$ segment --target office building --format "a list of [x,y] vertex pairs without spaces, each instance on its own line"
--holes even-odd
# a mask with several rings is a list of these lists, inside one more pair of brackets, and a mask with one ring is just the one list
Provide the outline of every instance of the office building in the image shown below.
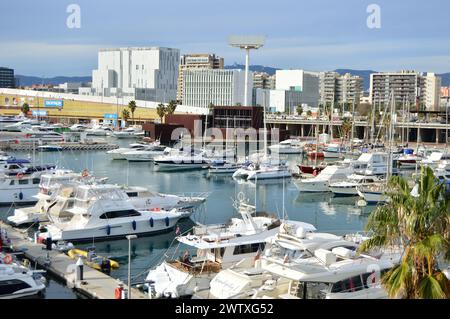
[[269,75],[268,73],[264,72],[253,72],[253,88],[256,89],[275,89],[275,75]]
[[307,104],[311,106],[317,106],[319,102],[320,97],[319,92],[319,74],[315,72],[310,72],[302,70],[276,70],[276,90],[293,91],[301,92],[301,103]]
[[183,102],[184,76],[184,71],[188,70],[211,69],[224,69],[224,59],[213,54],[190,54],[181,56],[181,59],[179,67],[178,81],[177,92],[177,100],[181,105]]
[[4,67],[0,67],[0,88],[15,88],[16,84],[15,86],[14,70],[9,68]]
[[[99,51],[98,58],[98,69],[93,71],[92,92],[97,95],[105,96],[128,97],[133,97],[144,100],[162,102],[168,102],[176,99],[176,94],[179,60],[179,49],[156,47],[143,47],[141,48],[131,48],[103,49]],[[82,90],[83,95],[88,90]]]
[[[216,106],[229,106],[244,105],[244,100],[245,72],[241,70],[202,69],[198,70],[184,70],[183,104],[196,107],[208,107],[211,103]],[[252,74],[250,71],[248,82],[248,100],[251,101],[252,87]]]

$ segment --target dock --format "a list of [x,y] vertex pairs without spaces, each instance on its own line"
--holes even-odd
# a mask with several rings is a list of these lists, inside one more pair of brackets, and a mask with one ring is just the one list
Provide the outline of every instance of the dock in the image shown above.
[[[34,243],[28,238],[27,234],[1,221],[0,222],[0,228],[6,230],[7,235],[11,242],[11,247],[14,252],[21,253],[33,263],[37,264],[42,268],[66,283],[67,286],[92,299],[115,299],[115,290],[118,286],[119,282],[118,280],[108,275],[97,270],[84,265],[83,278],[81,282],[76,280],[76,260],[71,259],[65,254],[56,250],[46,251],[44,245]],[[131,299],[149,299],[147,295],[136,288],[131,288]],[[123,283],[124,290],[128,290],[127,285]]]
[[40,146],[49,145],[61,147],[61,151],[77,151],[100,150],[109,150],[116,149],[119,147],[117,144],[103,143],[89,143],[75,142],[53,143],[44,144],[34,143],[16,143],[10,142],[12,143],[1,143],[0,148],[5,150],[20,151],[27,151],[38,150]]

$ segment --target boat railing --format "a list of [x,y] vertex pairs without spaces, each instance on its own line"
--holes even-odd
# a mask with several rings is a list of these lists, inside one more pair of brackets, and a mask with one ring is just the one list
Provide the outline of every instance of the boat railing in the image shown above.
[[177,193],[174,193],[174,195],[176,195],[180,197],[189,198],[202,198],[207,199],[211,193],[212,192],[181,192]]
[[187,262],[179,260],[175,260],[169,261],[169,265],[170,264],[177,269],[190,274],[197,275],[205,273],[218,273],[221,269],[221,265],[217,262],[206,259],[198,262],[191,263],[193,262]]

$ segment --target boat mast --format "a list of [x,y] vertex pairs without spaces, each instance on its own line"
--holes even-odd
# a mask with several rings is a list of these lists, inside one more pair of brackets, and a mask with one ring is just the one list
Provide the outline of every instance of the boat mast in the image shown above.
[[351,138],[350,145],[352,151],[353,149],[354,132],[355,120],[355,98],[353,99],[352,108],[352,120],[353,118],[351,129]]

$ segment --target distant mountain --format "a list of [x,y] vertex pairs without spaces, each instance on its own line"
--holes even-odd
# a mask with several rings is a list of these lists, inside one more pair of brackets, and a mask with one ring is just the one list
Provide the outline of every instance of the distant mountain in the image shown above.
[[80,82],[84,83],[93,81],[91,76],[75,76],[71,77],[65,76],[60,76],[49,78],[42,78],[34,76],[16,75],[17,83],[20,86],[30,86],[34,84],[49,84],[56,85],[68,82]]
[[[279,68],[269,67],[264,66],[260,65],[250,65],[249,68],[250,71],[257,72],[265,72],[269,74],[270,75],[272,75],[276,73],[276,70],[280,70]],[[232,65],[228,65],[223,68],[227,69],[239,69],[243,70],[245,69],[245,65],[235,63]]]

